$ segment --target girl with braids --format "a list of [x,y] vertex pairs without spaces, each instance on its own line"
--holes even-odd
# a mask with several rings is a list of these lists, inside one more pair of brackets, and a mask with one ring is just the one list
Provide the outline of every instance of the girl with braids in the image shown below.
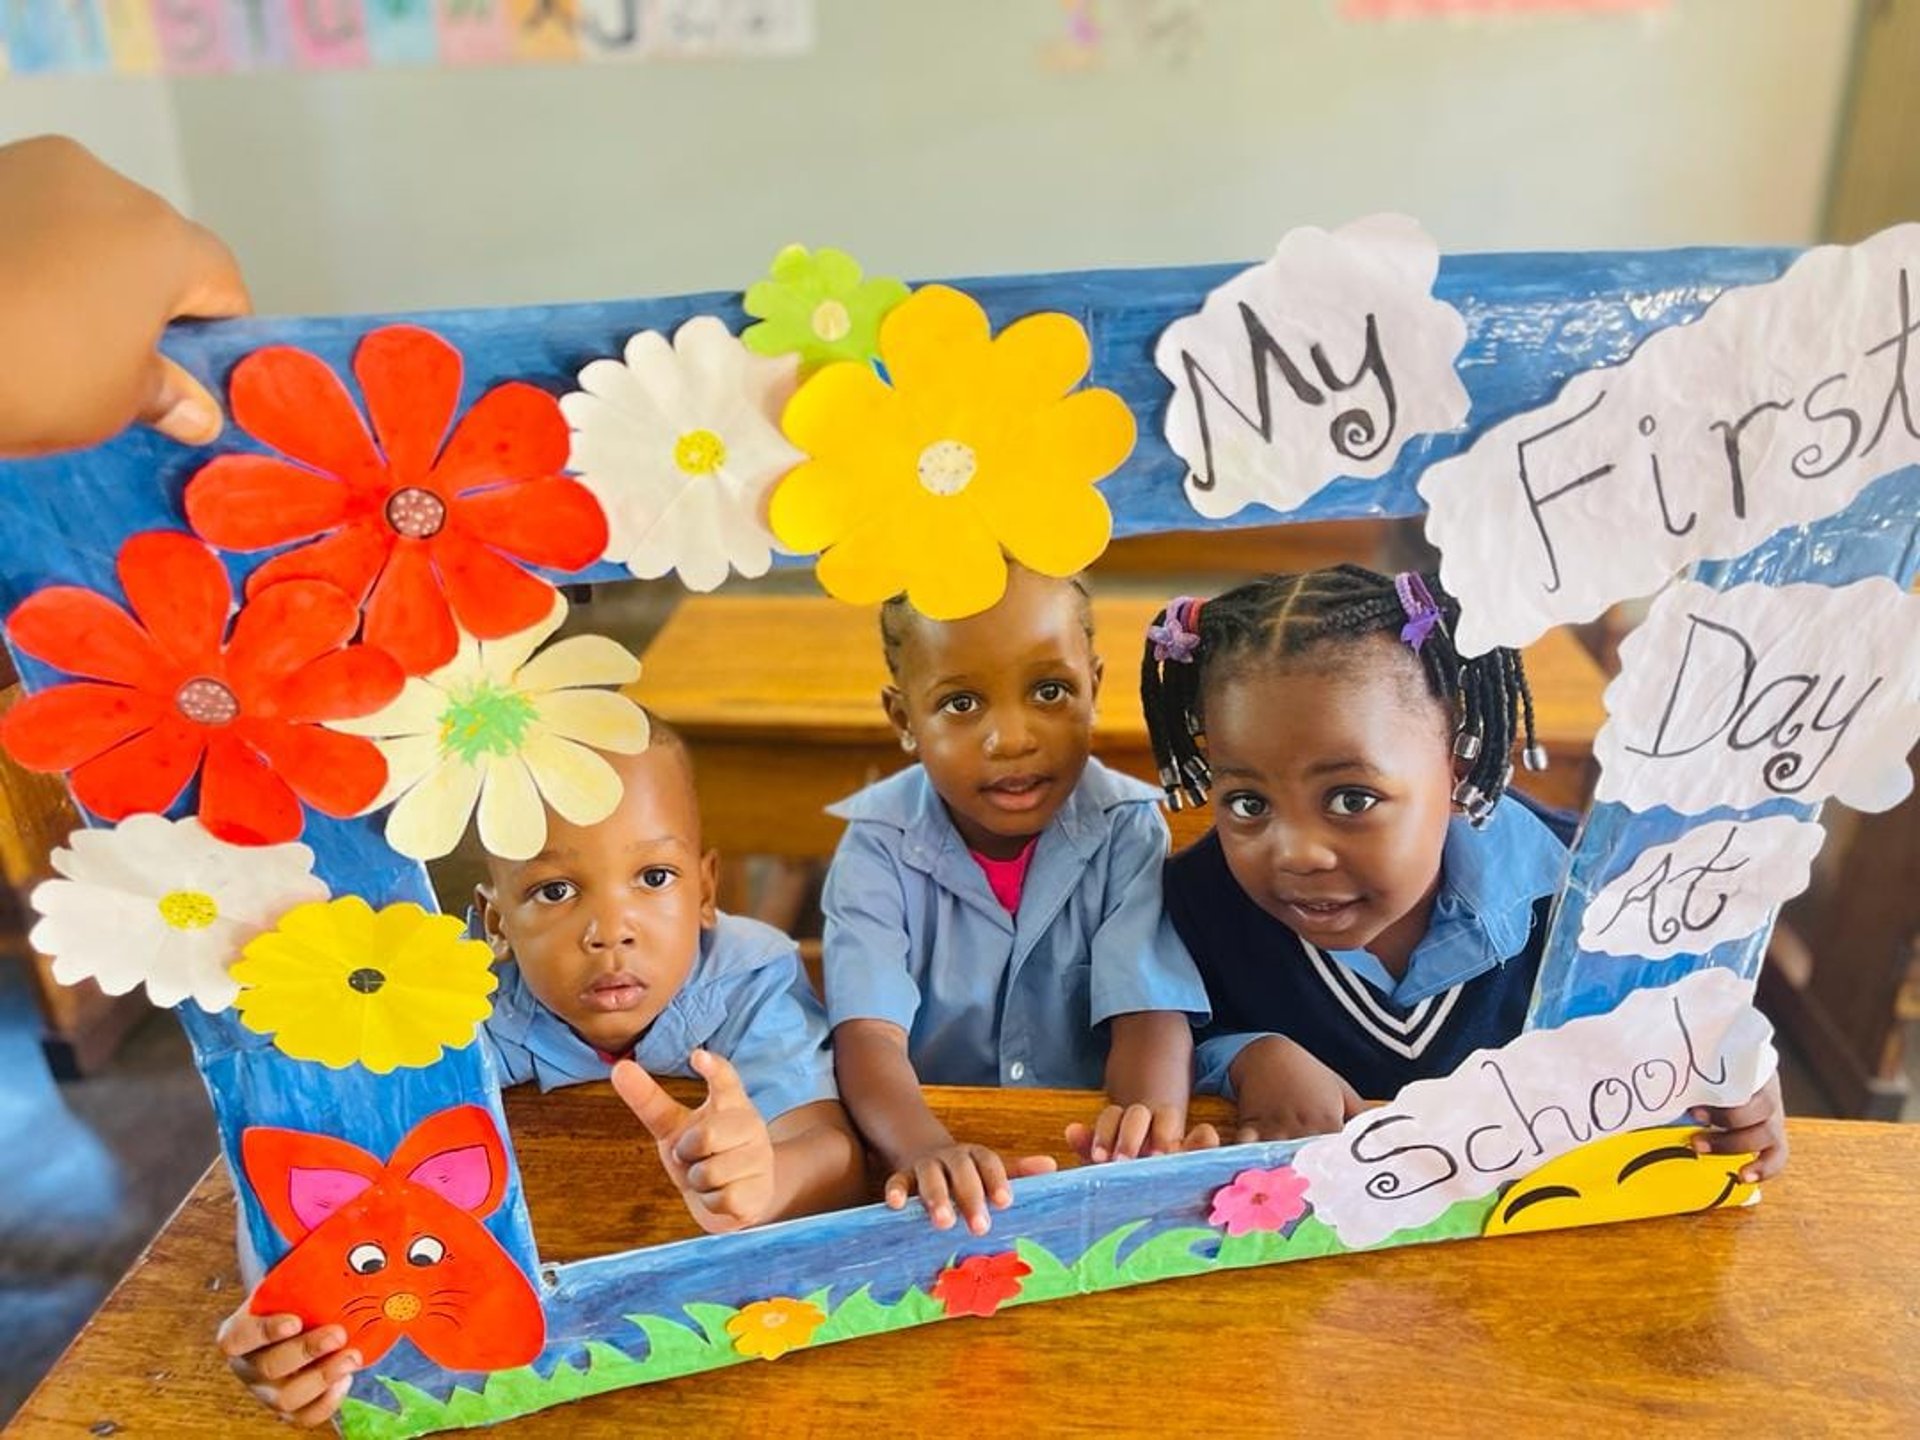
[[[1385,576],[1351,565],[1254,581],[1211,600],[1176,599],[1150,626],[1142,670],[1142,700],[1162,781],[1172,806],[1214,802],[1215,828],[1166,866],[1165,909],[1205,980],[1214,1016],[1197,1049],[1198,1088],[1236,1099],[1242,1141],[1333,1131],[1369,1102],[1387,1099],[1411,1081],[1448,1074],[1473,1050],[1505,1044],[1521,1032],[1534,987],[1551,907],[1566,873],[1570,820],[1507,793],[1517,746],[1528,768],[1544,767],[1520,655],[1508,649],[1462,658],[1452,641],[1459,607],[1431,575]],[[1742,1179],[1774,1174],[1786,1157],[1777,1079],[1743,1105],[1694,1114],[1714,1130],[1694,1142],[1703,1153],[1756,1152]]]
[[1161,874],[1169,844],[1155,789],[1090,759],[1093,713],[1102,673],[1084,584],[1010,565],[1006,594],[991,610],[954,622],[932,622],[899,598],[882,608],[882,641],[892,678],[881,701],[905,751],[919,761],[830,809],[849,822],[823,888],[825,990],[841,1093],[858,1126],[889,1169],[885,1198],[897,1209],[917,1190],[935,1226],[987,1231],[990,1207],[1010,1203],[1009,1176],[1054,1168],[1046,1156],[1016,1160],[949,1134],[921,1097],[921,1083],[1105,1088],[1111,1102],[1091,1126],[1073,1126],[1068,1139],[1095,1159],[1182,1148],[1191,1070],[1190,1020],[1205,1020],[1205,988],[1161,913]]

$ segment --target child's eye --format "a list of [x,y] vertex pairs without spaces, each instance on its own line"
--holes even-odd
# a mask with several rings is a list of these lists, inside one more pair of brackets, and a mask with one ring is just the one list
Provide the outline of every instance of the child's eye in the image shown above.
[[1379,797],[1363,790],[1343,789],[1334,792],[1328,797],[1327,806],[1329,812],[1337,816],[1351,817],[1366,813],[1379,803]]
[[962,692],[948,697],[940,702],[936,709],[954,715],[965,715],[975,713],[981,705],[977,696]]
[[554,879],[542,883],[534,887],[531,893],[532,898],[540,904],[553,905],[562,903],[577,893],[573,882],[562,879]]
[[1039,682],[1033,691],[1034,695],[1041,703],[1050,705],[1059,703],[1072,696],[1072,688],[1065,682],[1054,680]]
[[1224,807],[1234,818],[1242,820],[1252,820],[1260,818],[1266,814],[1269,808],[1268,803],[1263,797],[1246,792],[1237,792],[1225,798]]
[[663,890],[670,887],[678,878],[678,872],[670,867],[656,866],[644,869],[640,874],[639,879],[643,887],[652,890]]

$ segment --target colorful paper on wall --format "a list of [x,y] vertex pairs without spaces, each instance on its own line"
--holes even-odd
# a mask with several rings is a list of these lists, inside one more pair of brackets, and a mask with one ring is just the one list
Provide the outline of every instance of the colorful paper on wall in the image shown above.
[[1721,592],[1687,581],[1671,585],[1621,647],[1622,670],[1604,694],[1609,718],[1594,742],[1601,773],[1595,797],[1643,811],[1659,805],[1691,815],[1718,807],[1748,808],[1781,796],[1810,803],[1832,796],[1857,809],[1880,812],[1900,801],[1913,786],[1907,758],[1920,733],[1920,599],[1881,577],[1843,586],[1746,584]]
[[199,74],[290,68],[305,70],[625,61],[653,58],[720,59],[792,56],[808,53],[815,43],[813,0],[0,0],[0,76],[97,72]]

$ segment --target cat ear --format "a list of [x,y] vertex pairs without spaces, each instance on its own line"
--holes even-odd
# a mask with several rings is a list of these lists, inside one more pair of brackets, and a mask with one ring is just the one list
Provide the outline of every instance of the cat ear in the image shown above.
[[375,1157],[346,1141],[306,1132],[270,1127],[249,1127],[241,1136],[242,1164],[249,1184],[272,1223],[289,1243],[295,1244],[382,1176],[383,1169]]
[[490,1113],[480,1106],[468,1105],[447,1109],[418,1124],[397,1147],[388,1163],[388,1171],[430,1190],[478,1219],[490,1214],[503,1200],[509,1175],[505,1149]]

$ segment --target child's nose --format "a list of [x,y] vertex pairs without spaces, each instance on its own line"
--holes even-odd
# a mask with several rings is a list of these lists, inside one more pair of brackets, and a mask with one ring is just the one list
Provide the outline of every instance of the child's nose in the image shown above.
[[609,901],[594,910],[590,916],[584,938],[588,948],[597,950],[634,943],[636,931],[630,912],[626,906]]
[[1019,756],[1028,753],[1037,747],[1036,729],[1024,715],[1015,712],[1000,719],[989,729],[986,740],[987,754],[996,757]]
[[1302,824],[1293,825],[1277,824],[1271,830],[1272,859],[1276,870],[1291,874],[1314,873],[1334,868],[1338,857],[1319,826]]

